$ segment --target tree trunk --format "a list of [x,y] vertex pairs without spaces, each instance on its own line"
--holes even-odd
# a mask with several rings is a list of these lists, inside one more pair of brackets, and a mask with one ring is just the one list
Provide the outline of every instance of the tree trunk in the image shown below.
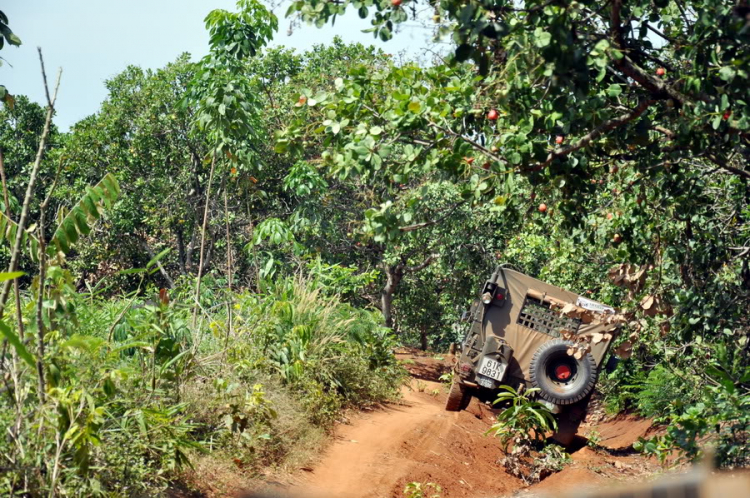
[[184,240],[184,236],[183,231],[181,227],[175,229],[178,252],[178,263],[180,267],[180,271],[182,275],[187,274],[186,259]]
[[426,351],[428,347],[428,339],[427,330],[423,327],[420,331],[420,337],[421,349],[422,351]]
[[386,327],[393,328],[393,315],[392,313],[393,297],[397,287],[403,276],[403,264],[396,264],[398,265],[384,267],[387,279],[386,283],[381,292],[381,307]]
[[406,273],[414,273],[422,270],[431,264],[431,263],[438,255],[432,254],[425,259],[421,264],[411,267],[407,266],[407,255],[401,255],[401,262],[391,266],[381,265],[386,275],[386,283],[381,292],[381,309],[386,327],[393,328],[393,312],[392,314],[393,298],[397,287]]
[[208,214],[210,206],[210,201],[211,185],[214,173],[216,161],[216,154],[214,153],[211,164],[206,194],[201,233],[200,256],[198,268],[198,274],[196,280],[195,297],[195,301],[192,319],[192,328],[195,328],[198,311],[200,304],[200,295],[202,272],[204,264],[204,257],[205,243],[208,220]]

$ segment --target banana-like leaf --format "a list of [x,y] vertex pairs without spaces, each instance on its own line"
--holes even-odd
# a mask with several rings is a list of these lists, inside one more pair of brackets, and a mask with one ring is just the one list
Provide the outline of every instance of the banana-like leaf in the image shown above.
[[4,323],[0,321],[0,333],[15,349],[19,357],[23,360],[35,371],[35,360],[33,355],[28,351],[23,343],[17,335]]
[[92,224],[101,217],[105,209],[110,209],[120,194],[120,188],[114,176],[108,173],[96,186],[86,188],[86,193],[82,199],[68,211],[61,211],[58,215],[58,225],[48,247],[48,256],[53,257],[67,254],[82,234],[86,235],[90,233]]
[[[96,186],[86,188],[86,193],[82,199],[68,211],[61,209],[58,213],[58,225],[52,238],[48,243],[47,256],[51,258],[64,256],[79,239],[80,235],[88,235],[91,230],[91,225],[100,218],[105,209],[110,209],[121,193],[116,178],[111,174],[107,174]],[[18,225],[0,211],[0,244],[6,240],[12,245],[17,235]],[[38,239],[28,232],[23,234],[23,244],[28,245],[28,253],[34,262],[39,262],[40,245]]]
[[[7,240],[11,247],[14,243],[17,235],[18,225],[4,214],[5,213],[0,212],[0,244]],[[28,245],[28,252],[34,262],[39,262],[39,243],[38,239],[28,232],[23,233],[22,245]]]

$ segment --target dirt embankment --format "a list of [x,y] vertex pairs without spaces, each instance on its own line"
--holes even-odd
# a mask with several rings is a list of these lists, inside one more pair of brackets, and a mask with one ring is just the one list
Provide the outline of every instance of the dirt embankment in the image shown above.
[[476,498],[505,496],[519,493],[569,490],[611,481],[632,479],[651,473],[655,465],[624,449],[648,430],[648,422],[626,418],[596,425],[602,445],[617,451],[594,451],[586,446],[586,440],[581,437],[572,453],[573,464],[536,485],[525,489],[521,480],[506,473],[497,462],[502,456],[498,442],[485,434],[494,421],[494,413],[474,399],[466,412],[444,412],[446,389],[436,379],[449,368],[446,361],[427,356],[410,354],[400,356],[413,375],[410,385],[404,388],[402,403],[355,415],[348,425],[337,427],[335,440],[316,463],[292,478],[288,491],[297,496],[364,498],[401,497],[408,482],[437,483],[442,489],[441,498],[468,497]]

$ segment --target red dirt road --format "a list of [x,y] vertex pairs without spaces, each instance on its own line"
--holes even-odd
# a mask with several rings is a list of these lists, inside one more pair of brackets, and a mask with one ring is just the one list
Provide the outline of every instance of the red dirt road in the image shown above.
[[[404,389],[402,403],[355,415],[348,425],[340,425],[336,431],[336,439],[315,465],[295,478],[296,484],[289,489],[295,496],[311,497],[382,498],[401,497],[408,482],[435,483],[441,487],[440,498],[475,498],[508,496],[525,488],[522,481],[506,473],[497,461],[503,456],[498,442],[485,434],[494,420],[494,414],[474,399],[467,411],[457,413],[444,411],[446,391],[442,384],[432,381],[449,368],[446,362],[423,356],[402,356],[415,379]],[[615,456],[595,452],[585,447],[573,454],[573,465],[526,490],[542,493],[555,492],[643,476],[650,466],[639,456]],[[627,422],[625,426],[605,429],[623,436],[640,431],[648,424]],[[433,495],[428,489],[424,496]]]
[[[441,498],[462,497],[476,497],[507,494],[522,487],[521,481],[505,474],[495,462],[501,457],[498,443],[483,433],[490,427],[490,412],[485,411],[486,419],[478,418],[480,412],[475,410],[456,413],[444,411],[444,390],[440,384],[427,381],[412,381],[411,390],[404,388],[403,404],[390,406],[358,417],[350,425],[339,428],[335,442],[324,454],[321,460],[298,487],[313,496],[377,498],[399,496],[408,482],[435,482],[443,488]],[[438,389],[439,395],[430,394]]]

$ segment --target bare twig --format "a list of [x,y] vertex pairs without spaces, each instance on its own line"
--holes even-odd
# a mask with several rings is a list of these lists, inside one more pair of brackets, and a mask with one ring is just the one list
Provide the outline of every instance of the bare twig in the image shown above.
[[43,305],[45,296],[47,263],[46,254],[45,225],[46,227],[46,214],[52,195],[57,184],[63,163],[61,159],[58,166],[54,179],[45,198],[40,207],[40,213],[37,237],[39,241],[39,281],[36,308],[37,343],[38,352],[36,362],[38,378],[38,396],[41,403],[45,402],[45,384],[44,367],[45,345],[45,327],[43,319]]
[[198,272],[196,280],[195,301],[195,305],[193,310],[192,327],[195,328],[200,299],[201,277],[202,279],[205,245],[205,236],[207,227],[211,188],[215,169],[216,159],[216,153],[214,152],[212,159],[207,188],[206,193],[204,212],[201,234],[200,254]]
[[227,248],[226,255],[226,269],[228,289],[227,310],[227,319],[228,323],[227,332],[225,343],[225,354],[228,349],[229,338],[233,335],[233,309],[232,266],[232,250],[230,232],[230,227],[228,205],[227,187],[228,187],[226,180],[225,179],[224,198],[225,217],[226,239]]
[[[41,49],[38,50],[45,90],[48,104],[45,122],[40,139],[39,145],[34,163],[31,172],[18,224],[17,232],[11,254],[11,259],[8,271],[14,273],[17,269],[21,254],[21,247],[25,229],[35,185],[42,160],[45,151],[50,130],[51,122],[60,82],[62,70],[59,70],[55,88],[51,98],[49,92]],[[6,302],[10,291],[11,281],[6,281],[3,286],[2,293],[0,296],[0,319],[3,316]]]
[[[162,275],[167,283],[167,284],[170,289],[174,288],[174,282],[162,264],[160,260],[156,260],[156,265]],[[144,235],[141,239],[141,243],[144,249],[152,260],[156,257],[156,255],[151,248],[146,240]]]
[[423,262],[417,265],[408,267],[408,266],[403,269],[404,273],[412,273],[420,271],[430,265],[433,261],[439,257],[439,254],[430,254]]

